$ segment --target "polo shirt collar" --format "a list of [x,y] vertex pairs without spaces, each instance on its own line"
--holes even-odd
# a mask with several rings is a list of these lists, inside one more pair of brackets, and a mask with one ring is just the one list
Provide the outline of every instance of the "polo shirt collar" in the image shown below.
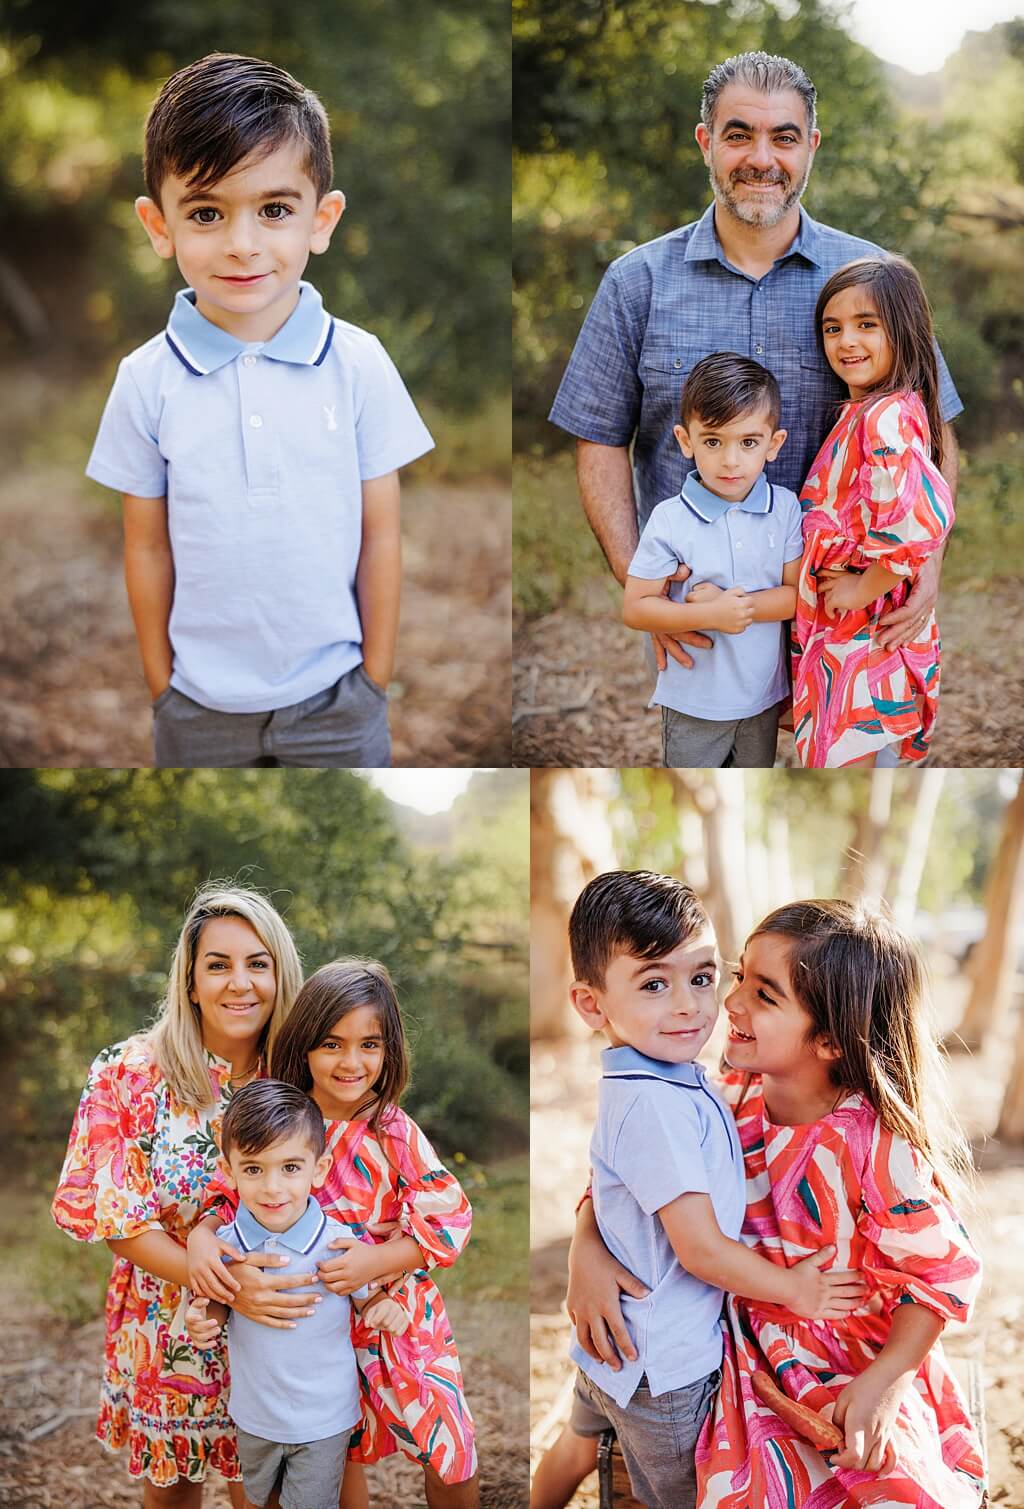
[[309,1195],[306,1211],[292,1226],[283,1232],[273,1232],[264,1227],[244,1206],[240,1204],[234,1223],[240,1244],[246,1252],[261,1247],[271,1239],[299,1254],[306,1254],[316,1245],[326,1224],[326,1218],[317,1201]]
[[[715,202],[713,200],[696,224],[687,244],[685,260],[690,261],[716,260],[728,265],[716,233],[714,216]],[[778,261],[784,260],[792,255],[799,255],[815,265],[823,265],[823,248],[820,226],[799,206],[799,228],[793,243]]]
[[[241,341],[208,320],[196,308],[196,295],[192,289],[183,289],[176,295],[165,333],[167,343],[183,366],[194,375],[206,375],[234,360],[245,350],[256,343]],[[301,281],[299,301],[289,318],[270,340],[261,344],[261,355],[280,361],[310,366],[322,364],[330,346],[334,329],[333,319],[325,312],[320,294],[308,283]]]
[[763,472],[758,477],[746,497],[738,504],[729,503],[707,489],[702,483],[697,472],[693,471],[685,478],[680,495],[681,500],[694,515],[706,523],[716,522],[732,509],[757,514],[769,514],[773,508],[772,490]]
[[604,1078],[631,1078],[639,1076],[658,1079],[695,1088],[703,1088],[706,1072],[702,1066],[695,1063],[669,1063],[651,1058],[628,1046],[606,1048],[601,1052],[602,1074]]

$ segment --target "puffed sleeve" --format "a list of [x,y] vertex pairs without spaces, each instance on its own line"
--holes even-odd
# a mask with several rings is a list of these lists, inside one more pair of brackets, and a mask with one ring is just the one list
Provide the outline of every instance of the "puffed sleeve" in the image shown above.
[[203,1219],[212,1212],[217,1211],[222,1212],[226,1218],[236,1213],[238,1204],[237,1191],[225,1176],[218,1162],[214,1167],[213,1171],[203,1191],[199,1215],[199,1219]]
[[878,1124],[862,1183],[862,1204],[857,1226],[867,1245],[863,1267],[867,1279],[878,1285],[887,1313],[902,1303],[915,1302],[937,1313],[943,1320],[966,1321],[980,1286],[982,1265],[969,1237],[947,1200],[938,1191],[931,1168],[916,1148]]
[[77,1240],[91,1242],[134,1237],[160,1226],[160,1198],[151,1177],[149,1154],[157,1103],[157,1072],[147,1056],[130,1043],[102,1050],[91,1066],[71,1131],[68,1150],[52,1206],[55,1223]]
[[404,1233],[412,1237],[422,1249],[427,1267],[447,1267],[454,1263],[469,1239],[472,1213],[470,1205],[458,1181],[443,1164],[421,1129],[403,1112],[397,1111],[379,1135],[382,1146],[397,1173],[396,1189],[401,1207],[399,1223]]
[[861,457],[860,479],[864,511],[864,533],[859,545],[867,562],[879,562],[896,575],[911,576],[947,536],[955,518],[949,487],[929,456],[929,433],[924,407],[916,395],[891,394],[866,407],[860,423]]

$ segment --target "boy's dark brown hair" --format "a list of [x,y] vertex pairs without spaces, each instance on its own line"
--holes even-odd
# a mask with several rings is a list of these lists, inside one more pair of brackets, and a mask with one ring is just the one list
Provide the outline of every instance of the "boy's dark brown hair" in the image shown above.
[[271,1072],[305,1094],[314,1088],[307,1057],[326,1039],[337,1021],[359,1007],[369,1007],[376,1014],[383,1046],[382,1070],[365,1101],[354,1109],[354,1116],[372,1107],[368,1122],[371,1131],[376,1133],[383,1117],[397,1105],[409,1079],[408,1058],[404,1029],[394,984],[386,967],[374,959],[350,958],[333,961],[315,972],[300,989],[290,1013],[275,1042],[272,1054]]
[[242,1154],[255,1155],[287,1136],[297,1134],[307,1139],[317,1160],[323,1154],[325,1146],[325,1128],[322,1113],[313,1101],[290,1085],[274,1079],[262,1079],[249,1084],[233,1095],[224,1114],[221,1133],[221,1151],[226,1159],[233,1147]]
[[711,924],[700,898],[687,886],[670,876],[644,871],[611,871],[594,878],[580,893],[570,915],[569,938],[575,979],[600,989],[604,988],[607,967],[618,952],[649,961],[660,958]]
[[144,173],[149,196],[160,206],[162,185],[169,174],[186,179],[191,189],[209,190],[254,151],[265,157],[294,139],[306,143],[304,169],[315,188],[318,201],[332,186],[333,166],[327,117],[319,98],[285,71],[265,61],[240,55],[213,53],[176,72],[164,84],[150,112],[145,128]]
[[815,312],[815,326],[819,343],[824,348],[823,322],[826,306],[835,295],[849,288],[863,287],[870,295],[891,348],[893,361],[891,371],[875,390],[879,396],[907,390],[918,393],[923,401],[929,424],[932,456],[939,467],[943,458],[943,431],[939,400],[939,388],[933,324],[929,303],[919,276],[910,261],[894,255],[884,258],[858,259],[840,268],[824,285],[819,295]]
[[781,415],[781,398],[778,384],[773,374],[757,362],[732,352],[716,352],[698,361],[688,374],[681,397],[681,422],[686,428],[694,414],[707,426],[716,427],[729,423],[746,413],[758,413],[766,409],[772,433],[778,428]]

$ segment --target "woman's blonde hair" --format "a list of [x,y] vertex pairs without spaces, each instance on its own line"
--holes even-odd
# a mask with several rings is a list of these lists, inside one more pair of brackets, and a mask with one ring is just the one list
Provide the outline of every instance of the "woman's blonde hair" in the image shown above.
[[214,1103],[215,1098],[202,1039],[200,1010],[191,1000],[198,943],[204,924],[213,918],[237,917],[250,924],[275,962],[276,992],[273,1009],[261,1035],[257,1050],[265,1062],[302,983],[301,963],[293,940],[283,919],[267,897],[255,890],[216,881],[199,888],[187,913],[174,953],[166,993],[155,1022],[145,1038],[176,1100],[182,1105],[200,1111]]

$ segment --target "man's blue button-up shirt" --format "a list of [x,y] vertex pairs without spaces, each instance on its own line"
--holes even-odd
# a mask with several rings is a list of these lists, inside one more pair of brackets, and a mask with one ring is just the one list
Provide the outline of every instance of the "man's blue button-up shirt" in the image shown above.
[[732,1113],[707,1081],[705,1068],[695,1063],[673,1064],[653,1059],[628,1046],[603,1050],[598,1116],[591,1143],[592,1191],[599,1230],[611,1253],[652,1291],[644,1301],[623,1295],[623,1314],[639,1356],[616,1371],[586,1355],[574,1337],[569,1354],[582,1370],[622,1407],[630,1401],[644,1373],[653,1396],[701,1379],[720,1365],[723,1347],[719,1320],[724,1293],[682,1269],[656,1212],[686,1192],[709,1196],[720,1230],[738,1239],[746,1209],[742,1151]]
[[[816,222],[801,208],[799,231],[792,245],[759,280],[728,263],[716,235],[713,203],[699,220],[629,252],[609,265],[584,323],[551,410],[551,421],[579,438],[617,447],[632,445],[638,518],[641,528],[659,500],[678,494],[693,462],[683,457],[673,436],[684,380],[697,361],[716,351],[732,351],[760,362],[777,377],[782,395],[782,424],[789,436],[777,459],[766,467],[767,480],[799,494],[813,460],[834,421],[837,404],[849,396],[822,353],[812,321],[818,293],[833,272],[856,257],[886,255],[875,245]],[[946,421],[963,409],[940,353],[940,405]]]

